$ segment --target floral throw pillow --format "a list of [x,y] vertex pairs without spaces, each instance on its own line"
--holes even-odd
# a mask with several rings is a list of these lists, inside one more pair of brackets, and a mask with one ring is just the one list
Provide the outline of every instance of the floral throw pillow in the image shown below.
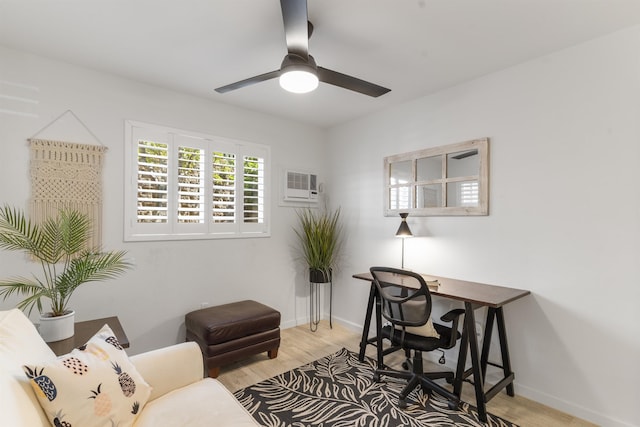
[[58,427],[131,426],[150,396],[151,388],[136,370],[110,328],[107,324],[83,346],[53,360],[36,365],[22,366],[43,409],[53,426]]

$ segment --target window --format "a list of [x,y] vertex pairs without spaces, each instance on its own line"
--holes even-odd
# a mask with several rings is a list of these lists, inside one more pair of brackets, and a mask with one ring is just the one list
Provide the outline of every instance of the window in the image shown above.
[[269,147],[143,123],[126,121],[126,139],[125,237],[126,241],[254,237],[269,237],[268,197]]
[[466,206],[473,207],[478,205],[479,201],[478,182],[474,181],[472,182],[462,182],[460,183],[456,197],[458,201],[458,206]]
[[386,157],[384,161],[385,182],[384,187],[384,211],[386,216],[394,216],[401,212],[406,212],[416,216],[441,215],[488,215],[488,138],[475,140]]

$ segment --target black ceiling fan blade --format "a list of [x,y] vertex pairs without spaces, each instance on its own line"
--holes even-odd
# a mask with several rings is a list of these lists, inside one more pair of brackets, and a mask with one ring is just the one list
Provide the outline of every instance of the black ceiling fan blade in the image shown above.
[[282,12],[287,48],[289,53],[295,54],[305,59],[308,59],[308,52],[309,30],[307,4],[307,0],[280,0]]
[[249,78],[230,84],[220,87],[214,90],[219,93],[224,93],[268,80],[275,78],[280,76],[280,70],[276,70],[271,72],[263,74]]
[[330,84],[357,92],[373,97],[378,97],[387,93],[390,92],[390,89],[362,80],[352,76],[347,75],[321,67],[317,67],[317,72],[319,80],[322,82]]

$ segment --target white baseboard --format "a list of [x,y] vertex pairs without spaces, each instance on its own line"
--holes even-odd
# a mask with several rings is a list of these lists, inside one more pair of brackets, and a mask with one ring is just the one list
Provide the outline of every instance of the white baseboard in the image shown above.
[[331,320],[335,323],[337,323],[346,328],[354,332],[356,332],[360,334],[362,333],[363,325],[350,322],[338,317],[338,318],[334,316]]
[[592,410],[541,391],[536,389],[531,388],[521,384],[516,381],[514,384],[516,394],[579,418],[602,426],[613,427],[637,427],[637,425],[629,423],[625,421],[613,418],[605,414],[597,413]]
[[[363,325],[350,322],[344,320],[344,319],[333,316],[331,321],[335,324],[339,324],[344,327],[354,332],[361,333],[362,331]],[[286,323],[281,324],[281,329],[284,329],[309,324],[309,317],[301,317],[303,318],[298,318],[294,321],[284,322]],[[321,320],[325,321],[329,321],[328,313],[321,316]]]
[[299,321],[290,320],[290,321],[283,322],[280,324],[280,328],[282,329],[286,329],[298,326],[300,324]]

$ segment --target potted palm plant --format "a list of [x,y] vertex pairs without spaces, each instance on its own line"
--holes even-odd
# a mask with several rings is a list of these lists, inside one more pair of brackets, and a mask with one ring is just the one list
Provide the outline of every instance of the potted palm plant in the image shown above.
[[[74,312],[67,307],[72,294],[82,284],[93,281],[102,281],[116,277],[132,266],[125,258],[126,251],[103,252],[96,248],[87,248],[91,232],[91,220],[85,215],[73,210],[60,210],[57,215],[37,224],[31,222],[21,210],[5,206],[0,209],[0,249],[25,252],[29,258],[39,263],[43,273],[32,278],[16,277],[0,281],[0,294],[5,301],[11,295],[21,295],[25,297],[16,307],[31,313],[35,306],[41,314],[40,333],[47,342],[60,340],[74,336]],[[43,299],[48,299],[50,303],[50,312],[43,311]],[[54,321],[62,321],[64,325],[56,326]]]
[[309,268],[309,281],[313,283],[326,283],[331,281],[332,270],[336,267],[339,252],[341,244],[342,228],[340,221],[340,209],[333,211],[322,211],[306,208],[297,211],[299,223],[295,231],[299,241],[302,256]]

